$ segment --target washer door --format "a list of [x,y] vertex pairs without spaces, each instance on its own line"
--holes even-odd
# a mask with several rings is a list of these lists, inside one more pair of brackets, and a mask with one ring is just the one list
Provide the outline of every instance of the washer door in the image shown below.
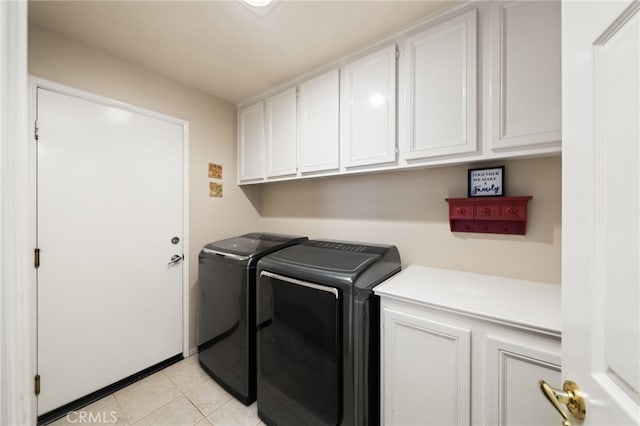
[[258,408],[260,415],[279,425],[337,425],[342,420],[342,293],[337,289],[286,277],[263,270],[260,275],[258,290],[259,304],[258,359]]

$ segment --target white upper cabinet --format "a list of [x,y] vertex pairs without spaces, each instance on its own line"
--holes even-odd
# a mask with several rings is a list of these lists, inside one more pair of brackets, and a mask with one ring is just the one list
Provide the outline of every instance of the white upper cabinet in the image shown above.
[[283,92],[266,99],[265,104],[266,157],[266,176],[271,177],[295,174],[297,170],[297,151],[296,88],[294,87]]
[[515,1],[495,3],[491,5],[491,74],[490,141],[492,150],[555,143],[559,146],[561,138],[561,84],[560,1]]
[[[243,105],[238,114],[239,182],[243,184],[395,169],[461,164],[461,163],[561,153],[561,78],[560,1],[502,0],[485,2],[464,2],[399,31],[385,40],[334,62],[332,71],[314,73],[315,78],[299,77],[287,83],[286,87],[297,86],[297,100],[295,89],[269,91]],[[396,47],[400,47],[399,61]]]
[[345,168],[388,163],[396,161],[396,48],[394,44],[354,62],[348,64],[342,68],[341,101],[341,142],[342,152],[341,165]]
[[264,111],[263,102],[259,102],[255,104],[239,110],[238,115],[238,177],[240,182],[261,179],[264,177],[263,145],[263,136],[264,132],[263,127]]
[[298,133],[299,170],[301,173],[333,170],[338,170],[339,164],[339,70],[335,69],[299,85],[298,112]]
[[406,39],[401,57],[400,89],[401,93],[400,112],[400,136],[403,158],[407,160],[423,159],[440,156],[473,152],[477,149],[477,12],[475,9]]

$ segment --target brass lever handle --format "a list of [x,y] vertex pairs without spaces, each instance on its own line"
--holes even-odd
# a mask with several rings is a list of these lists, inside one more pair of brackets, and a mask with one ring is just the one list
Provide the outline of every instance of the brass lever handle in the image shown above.
[[544,380],[540,380],[539,383],[543,393],[560,414],[563,417],[562,426],[568,426],[572,425],[569,421],[568,416],[562,408],[561,404],[565,404],[573,416],[578,419],[583,420],[586,415],[586,407],[585,402],[581,395],[577,393],[581,390],[573,381],[565,381],[563,385],[563,390],[556,389],[547,384]]
[[540,386],[543,393],[549,401],[556,409],[559,412],[563,419],[562,426],[570,426],[567,414],[563,410],[560,404],[565,401],[568,396],[563,392],[556,390],[549,385],[543,380],[539,380]]

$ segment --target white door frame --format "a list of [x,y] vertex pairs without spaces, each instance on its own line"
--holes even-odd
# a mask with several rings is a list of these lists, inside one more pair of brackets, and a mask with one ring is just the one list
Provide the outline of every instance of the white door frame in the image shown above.
[[[33,127],[29,129],[29,222],[29,240],[32,247],[36,248],[36,157],[35,126],[37,110],[36,95],[39,88],[93,102],[126,110],[183,126],[183,225],[182,234],[184,258],[183,262],[182,287],[182,308],[183,338],[182,353],[184,357],[188,357],[190,353],[189,340],[189,269],[190,262],[189,245],[189,121],[180,119],[87,92],[47,80],[35,77],[29,77],[29,125]],[[37,295],[35,290],[31,305],[32,318],[36,318],[37,312],[36,307]],[[36,271],[33,267],[30,277],[30,284],[36,289]],[[37,344],[37,323],[34,319],[32,331],[34,337],[33,341]]]
[[28,180],[27,124],[28,120],[27,41],[27,1],[0,1],[0,377],[0,424],[35,424],[36,414],[33,388],[34,354],[32,328],[35,318],[31,314],[33,289],[29,277],[30,252],[28,234],[28,200],[25,190]]

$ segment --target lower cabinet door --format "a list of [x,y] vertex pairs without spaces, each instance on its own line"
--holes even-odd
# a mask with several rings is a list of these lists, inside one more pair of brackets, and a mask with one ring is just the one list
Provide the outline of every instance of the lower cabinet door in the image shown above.
[[558,412],[549,408],[549,403],[541,392],[538,382],[541,378],[548,383],[561,383],[561,357],[558,344],[557,350],[539,347],[532,343],[519,343],[531,338],[521,336],[516,340],[499,338],[489,335],[487,339],[487,419],[486,424],[500,426],[514,425],[529,426],[560,424]]
[[471,330],[434,321],[383,307],[382,358],[382,412],[383,424],[396,426],[407,425],[470,425],[471,361]]

